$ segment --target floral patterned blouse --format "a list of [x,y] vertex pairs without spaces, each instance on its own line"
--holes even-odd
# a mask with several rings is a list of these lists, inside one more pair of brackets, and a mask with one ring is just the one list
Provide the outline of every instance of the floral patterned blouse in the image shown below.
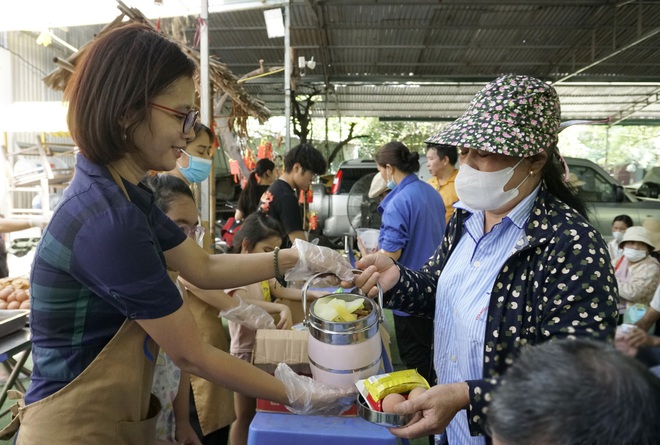
[[[553,338],[584,337],[612,341],[617,323],[618,292],[606,245],[601,236],[582,216],[552,195],[543,184],[534,203],[525,232],[527,242],[512,252],[499,273],[491,293],[484,346],[483,379],[467,382],[470,390],[470,405],[467,411],[471,434],[484,434],[484,422],[491,393],[499,378],[518,355],[523,346],[537,344]],[[401,273],[399,281],[385,296],[384,306],[427,318],[433,317],[437,284],[443,269],[464,231],[463,221],[470,213],[457,208],[447,228],[442,244],[420,271],[409,270],[397,263]]]

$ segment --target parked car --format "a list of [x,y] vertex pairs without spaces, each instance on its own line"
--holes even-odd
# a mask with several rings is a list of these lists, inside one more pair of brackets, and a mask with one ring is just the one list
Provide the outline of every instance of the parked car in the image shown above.
[[641,181],[625,186],[625,188],[637,197],[643,200],[648,199],[653,199],[657,200],[660,199],[660,167],[651,167]]
[[630,215],[636,225],[641,225],[646,218],[660,218],[660,200],[648,199],[640,199],[624,188],[610,175],[602,168],[591,161],[582,158],[565,158],[571,172],[575,174],[584,184],[578,187],[579,194],[587,204],[590,212],[589,217],[591,223],[607,240],[611,239],[611,224],[615,216],[622,214]]
[[[579,195],[587,202],[590,222],[607,240],[611,239],[611,224],[614,217],[620,214],[627,214],[640,226],[645,219],[651,217],[660,218],[660,200],[638,198],[623,187],[601,167],[591,161],[585,159],[565,157],[571,172],[576,174],[579,180],[585,183],[578,188]],[[337,246],[343,245],[343,237],[354,234],[348,219],[348,197],[352,186],[363,176],[377,171],[374,160],[357,159],[343,162],[334,178],[331,189],[328,194],[322,185],[314,185],[314,199],[309,208],[316,212],[322,234]],[[426,156],[420,158],[421,167],[418,174],[423,181],[431,178],[426,167]]]
[[[310,210],[316,212],[321,232],[333,244],[339,246],[343,245],[343,238],[347,235],[354,237],[355,233],[350,224],[348,213],[348,198],[353,185],[364,176],[378,171],[374,159],[355,159],[345,161],[340,164],[329,191],[321,184],[313,185],[314,195]],[[426,165],[428,160],[423,154],[420,158],[420,168],[417,174],[421,180],[426,181],[431,178]]]

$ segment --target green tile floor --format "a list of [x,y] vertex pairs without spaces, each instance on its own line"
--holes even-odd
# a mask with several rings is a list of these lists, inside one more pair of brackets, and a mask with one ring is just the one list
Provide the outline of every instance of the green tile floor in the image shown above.
[[[404,368],[400,360],[393,330],[393,320],[391,311],[385,309],[386,326],[390,335],[392,340],[391,347],[392,359],[395,370],[402,369]],[[415,439],[410,441],[410,445],[428,445],[428,440],[425,438],[421,439]],[[0,418],[0,428],[2,428],[10,421],[10,414]],[[6,378],[7,374],[0,371],[0,385]],[[0,445],[8,445],[13,443],[13,440],[5,441],[0,440]],[[14,402],[6,402],[4,406],[1,407],[0,411],[3,411]],[[27,378],[22,380],[22,381],[26,387],[28,383]],[[31,369],[31,360],[28,360],[27,367]]]

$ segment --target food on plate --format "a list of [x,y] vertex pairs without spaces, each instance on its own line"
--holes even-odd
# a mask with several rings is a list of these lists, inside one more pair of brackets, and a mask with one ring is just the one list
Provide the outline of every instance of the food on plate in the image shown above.
[[402,395],[397,393],[393,393],[384,397],[382,401],[382,411],[386,413],[394,413],[394,406],[406,400],[406,398]]
[[408,395],[408,399],[412,400],[413,399],[424,393],[427,389],[426,388],[422,386],[417,386],[419,387],[414,388],[410,391]]
[[415,388],[421,386],[426,388],[430,387],[425,378],[419,374],[417,370],[412,369],[397,371],[389,373],[372,376],[365,380],[364,385],[371,396],[376,402],[382,399],[387,395],[393,393],[406,393]]
[[405,400],[417,397],[427,390],[430,387],[427,381],[416,370],[412,369],[376,375],[365,379],[358,380],[355,385],[359,393],[371,410],[379,412],[394,413],[393,406]]

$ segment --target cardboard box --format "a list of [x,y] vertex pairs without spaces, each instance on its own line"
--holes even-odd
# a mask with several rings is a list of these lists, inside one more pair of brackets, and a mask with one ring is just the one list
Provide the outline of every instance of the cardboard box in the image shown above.
[[[309,334],[307,330],[302,331],[290,330],[257,330],[255,340],[253,354],[253,364],[264,371],[273,374],[278,364],[285,363],[299,374],[311,377],[307,347]],[[257,412],[290,413],[284,405],[263,399],[257,399],[256,408]],[[386,329],[381,324],[379,328],[385,347],[386,353],[391,364],[391,358],[389,345],[390,339]],[[357,416],[357,404],[341,415],[343,416]]]
[[[309,331],[283,330],[257,330],[255,339],[253,355],[253,364],[266,372],[273,374],[278,364],[285,363],[299,374],[311,377],[311,371],[309,364],[307,348]],[[284,405],[263,399],[257,399],[255,408],[258,412],[291,413]],[[357,416],[357,404],[341,415],[343,416]]]
[[285,363],[291,367],[296,373],[311,376],[311,371],[309,365],[307,345],[308,345],[308,331],[285,330],[257,330],[255,338],[253,353],[253,364],[259,368],[269,373],[273,374],[276,368],[279,363]]

